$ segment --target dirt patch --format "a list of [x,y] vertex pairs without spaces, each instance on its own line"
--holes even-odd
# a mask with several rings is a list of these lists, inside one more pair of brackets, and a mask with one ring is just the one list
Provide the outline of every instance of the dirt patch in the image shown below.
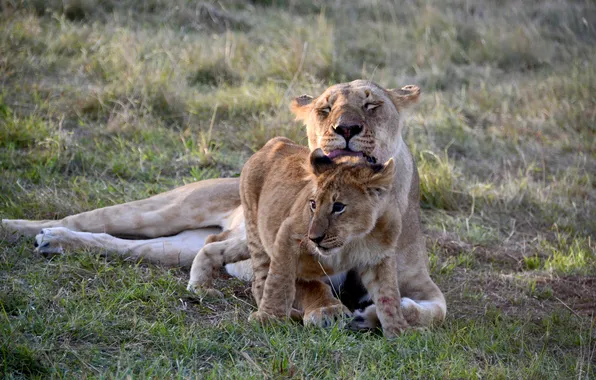
[[446,257],[455,257],[464,254],[472,254],[475,260],[475,265],[481,267],[487,267],[519,271],[524,269],[524,258],[530,256],[536,255],[536,249],[525,241],[514,241],[500,242],[499,245],[479,245],[471,244],[460,239],[457,234],[450,232],[427,231],[427,247],[438,253],[441,258]]
[[478,318],[486,315],[489,310],[496,310],[506,316],[537,321],[547,317],[553,313],[559,311],[569,312],[577,317],[588,320],[596,317],[596,277],[569,276],[559,277],[541,272],[499,272],[487,270],[468,270],[464,268],[457,268],[448,275],[436,276],[437,284],[443,291],[447,300],[449,318]]
[[544,286],[550,286],[553,291],[553,296],[557,299],[567,308],[575,314],[594,318],[596,315],[596,277],[567,276],[543,280]]
[[[235,278],[222,271],[214,281],[213,287],[225,293],[223,298],[205,298],[189,293],[180,298],[181,304],[189,318],[201,325],[218,326],[223,320],[232,320],[240,322],[245,322],[251,312],[256,310],[256,306],[252,298],[251,288],[251,284]],[[189,279],[186,272],[183,277],[186,284]]]
[[472,252],[475,247],[471,244],[462,241],[455,233],[449,232],[441,232],[433,230],[424,231],[427,237],[427,248],[438,247],[440,250],[442,255],[449,256],[456,256],[463,253]]
[[[474,245],[461,240],[456,233],[437,231],[427,231],[427,247],[436,253],[438,264],[434,271],[433,276],[447,298],[450,318],[473,318],[483,316],[492,308],[508,316],[525,317],[534,320],[539,320],[556,311],[565,311],[582,318],[593,318],[596,314],[596,277],[571,275],[562,276],[541,270],[528,270],[523,262],[526,257],[539,255],[537,248],[531,242],[510,240],[494,246]],[[470,253],[474,259],[468,266],[464,261],[448,271],[443,270],[444,264],[453,258]]]

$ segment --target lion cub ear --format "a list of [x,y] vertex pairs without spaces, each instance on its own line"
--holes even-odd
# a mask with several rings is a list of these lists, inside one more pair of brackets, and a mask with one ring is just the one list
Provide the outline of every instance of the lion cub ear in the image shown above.
[[332,168],[334,165],[333,161],[323,152],[321,148],[317,148],[317,149],[313,151],[310,155],[310,168],[312,172],[315,176],[319,176],[326,171]]
[[395,179],[395,174],[396,170],[395,166],[395,162],[393,158],[390,158],[386,163],[381,165],[379,164],[373,166],[373,171],[375,172],[371,177],[367,186],[378,194],[383,193],[391,188],[394,183]]
[[386,90],[388,95],[397,109],[400,111],[407,108],[417,102],[419,98],[421,90],[418,86],[412,85],[408,85],[398,89],[394,89]]
[[302,95],[292,100],[290,107],[291,111],[295,114],[297,120],[301,121],[306,119],[307,115],[312,109],[313,97],[308,95]]

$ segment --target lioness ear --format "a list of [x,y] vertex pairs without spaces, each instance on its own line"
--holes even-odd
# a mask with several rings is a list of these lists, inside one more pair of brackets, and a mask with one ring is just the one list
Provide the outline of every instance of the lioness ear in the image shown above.
[[308,95],[302,95],[292,100],[290,107],[291,111],[295,114],[297,120],[301,121],[305,119],[312,109],[312,105],[313,97]]
[[310,164],[312,173],[316,176],[320,175],[326,171],[332,168],[334,164],[332,160],[323,152],[321,148],[317,148],[317,149],[313,151],[310,155]]
[[395,162],[393,158],[390,158],[385,164],[381,165],[374,165],[372,169],[376,172],[372,176],[369,182],[368,186],[372,189],[378,193],[383,192],[391,188],[394,182],[395,178]]
[[419,87],[414,85],[408,85],[398,89],[391,89],[386,91],[395,106],[399,111],[407,108],[418,101],[421,91]]

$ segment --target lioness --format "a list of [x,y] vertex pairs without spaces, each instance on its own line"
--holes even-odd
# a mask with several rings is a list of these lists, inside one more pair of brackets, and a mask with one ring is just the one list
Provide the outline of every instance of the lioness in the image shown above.
[[[302,282],[318,282],[324,276],[356,268],[377,307],[384,333],[388,337],[395,336],[403,331],[408,325],[401,312],[397,273],[396,245],[401,227],[401,218],[396,207],[391,207],[396,201],[395,194],[390,192],[394,182],[395,168],[393,157],[385,164],[368,164],[363,159],[346,157],[336,163],[318,149],[309,154],[308,149],[283,138],[274,138],[247,161],[241,173],[240,194],[245,217],[247,240],[254,269],[253,294],[259,310],[250,316],[262,322],[270,319],[290,316],[296,291],[295,284],[297,278]],[[198,254],[192,271],[213,267],[209,257]],[[309,298],[326,298],[325,286],[310,287],[319,290],[324,294],[310,293]],[[229,251],[221,251],[225,261]]]
[[[402,229],[395,249],[402,259],[397,264],[400,292],[402,296],[402,308],[421,313],[419,325],[429,325],[444,318],[446,311],[445,299],[428,274],[424,239],[421,230],[419,218],[419,184],[417,170],[409,150],[402,139],[403,111],[418,99],[420,91],[417,86],[408,86],[398,89],[387,90],[369,81],[358,80],[332,86],[316,97],[302,96],[295,99],[291,107],[297,119],[306,124],[310,150],[320,148],[331,158],[344,155],[360,155],[374,162],[385,162],[393,156],[396,166],[396,181],[393,187],[396,201],[395,206],[402,217]],[[35,235],[39,251],[43,253],[61,251],[64,245],[98,247],[114,253],[168,265],[190,265],[200,247],[204,245],[209,235],[221,229],[226,230],[221,237],[210,238],[211,244],[227,244],[224,240],[236,236],[244,237],[243,217],[239,193],[239,178],[200,181],[144,200],[94,210],[52,221],[2,220],[2,226],[25,235]],[[234,275],[251,276],[245,264],[227,267]],[[113,236],[134,236],[148,238],[144,240],[120,239]],[[366,315],[374,319],[374,308],[369,308]],[[323,302],[320,310],[328,310]]]

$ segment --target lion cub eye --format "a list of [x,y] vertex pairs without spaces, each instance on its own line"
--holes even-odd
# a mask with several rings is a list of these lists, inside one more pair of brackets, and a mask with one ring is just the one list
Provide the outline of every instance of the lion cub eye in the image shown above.
[[316,208],[316,202],[314,200],[310,200],[310,205],[311,211],[313,211],[314,212]]
[[367,103],[364,105],[364,109],[367,111],[371,111],[375,109],[381,105],[381,103]]
[[332,212],[336,214],[340,214],[344,212],[345,210],[346,205],[345,204],[338,202],[333,203]]

